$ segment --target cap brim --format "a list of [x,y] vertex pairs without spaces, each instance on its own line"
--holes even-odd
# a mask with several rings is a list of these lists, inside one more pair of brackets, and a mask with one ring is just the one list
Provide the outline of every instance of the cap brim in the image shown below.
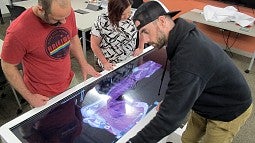
[[179,13],[180,12],[182,11],[179,10],[177,11],[172,11],[167,13],[166,15],[171,15],[169,16],[173,17]]

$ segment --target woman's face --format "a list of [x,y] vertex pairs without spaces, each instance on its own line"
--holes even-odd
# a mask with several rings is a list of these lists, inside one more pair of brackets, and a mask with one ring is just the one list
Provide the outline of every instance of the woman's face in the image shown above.
[[121,20],[126,20],[130,17],[132,13],[131,9],[131,5],[127,7],[124,11],[121,16]]

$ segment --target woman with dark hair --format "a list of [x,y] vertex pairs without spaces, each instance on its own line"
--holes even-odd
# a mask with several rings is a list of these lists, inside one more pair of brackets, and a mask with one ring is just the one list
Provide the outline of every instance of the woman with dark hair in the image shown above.
[[128,57],[132,56],[136,56],[143,52],[144,44],[140,38],[138,46],[136,45],[137,35],[137,30],[131,18],[130,18],[132,13],[131,10],[131,6],[134,2],[131,0],[109,0],[108,5],[108,12],[101,15],[97,19],[92,27],[91,32],[91,47],[98,60],[99,65],[105,70],[112,70],[114,65],[124,60]]

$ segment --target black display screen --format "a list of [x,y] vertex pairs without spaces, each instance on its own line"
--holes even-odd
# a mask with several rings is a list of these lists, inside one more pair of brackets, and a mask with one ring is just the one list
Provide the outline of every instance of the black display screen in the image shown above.
[[[45,110],[22,122],[15,126],[11,130],[21,142],[28,143],[88,143],[111,143],[116,142],[152,109],[161,101],[166,90],[169,79],[168,72],[162,78],[165,62],[161,63],[155,60],[159,58],[153,56],[153,51],[124,65],[92,83],[78,90],[59,102]],[[164,79],[161,90],[161,95],[158,95],[160,86],[162,79]]]

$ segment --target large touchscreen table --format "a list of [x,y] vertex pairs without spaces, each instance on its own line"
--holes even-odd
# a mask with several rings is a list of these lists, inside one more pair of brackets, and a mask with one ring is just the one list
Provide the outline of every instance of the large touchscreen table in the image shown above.
[[[16,138],[15,142],[34,143],[54,142],[69,143],[110,143],[117,142],[131,129],[151,111],[156,106],[158,102],[162,100],[162,95],[158,95],[163,73],[163,68],[162,63],[155,62],[150,55],[154,52],[150,51],[142,56],[133,59],[114,70],[95,80],[84,86],[76,86],[74,90],[62,99],[41,111],[22,121],[9,127],[10,133],[13,134],[12,137]],[[168,80],[168,76],[165,76],[162,85],[161,92],[165,91]],[[1,133],[2,138],[6,141],[10,139]]]

